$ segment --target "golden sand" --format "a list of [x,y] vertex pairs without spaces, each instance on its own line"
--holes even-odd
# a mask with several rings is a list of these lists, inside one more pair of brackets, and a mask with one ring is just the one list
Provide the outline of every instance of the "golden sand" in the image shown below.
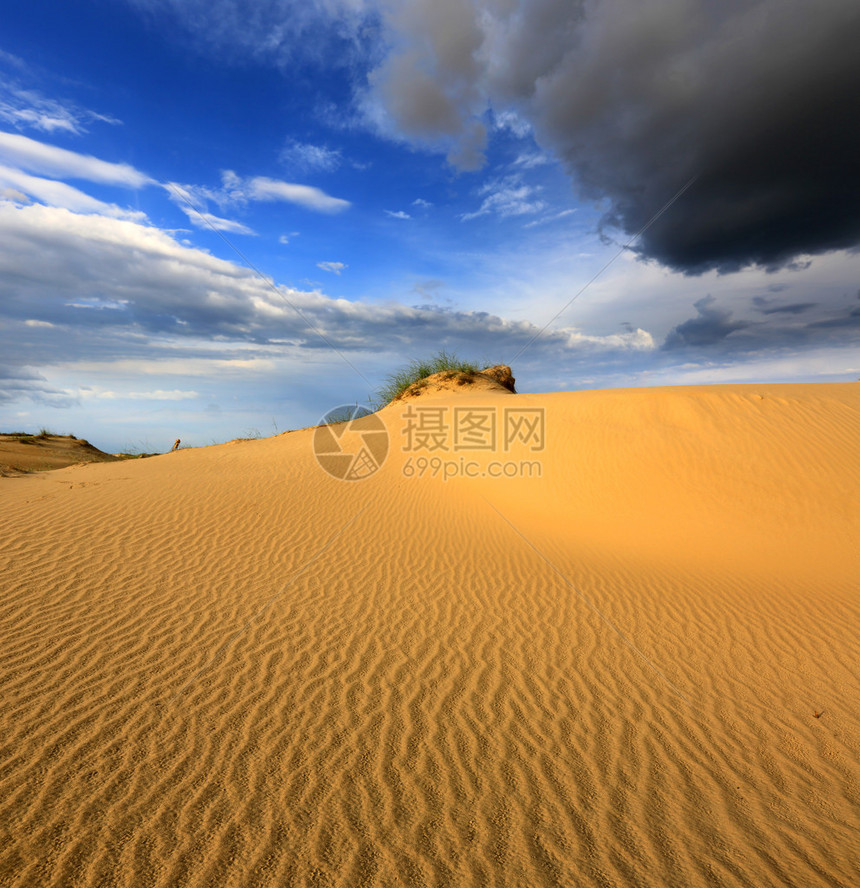
[[[404,453],[407,402],[383,410],[392,448],[383,468],[362,482],[339,482],[320,469],[311,450],[314,431],[0,480],[0,883],[4,886],[605,886],[860,886],[860,548],[860,384],[697,387],[520,395],[488,391],[427,393],[418,403],[445,408],[544,409],[545,449],[517,440],[507,452]],[[416,463],[473,457],[479,475],[494,461],[539,461],[541,477],[434,477]]]

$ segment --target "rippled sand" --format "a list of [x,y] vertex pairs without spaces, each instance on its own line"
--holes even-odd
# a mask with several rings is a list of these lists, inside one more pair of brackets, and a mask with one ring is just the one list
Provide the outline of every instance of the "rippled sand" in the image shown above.
[[423,405],[545,409],[546,450],[479,455],[480,472],[490,458],[540,461],[542,478],[403,477],[417,455],[402,452],[405,404],[382,411],[393,445],[383,469],[362,482],[339,482],[321,471],[311,451],[312,431],[0,481],[0,883],[4,886],[556,886],[860,886],[860,552],[860,384],[818,384],[649,389],[533,395],[430,393]]

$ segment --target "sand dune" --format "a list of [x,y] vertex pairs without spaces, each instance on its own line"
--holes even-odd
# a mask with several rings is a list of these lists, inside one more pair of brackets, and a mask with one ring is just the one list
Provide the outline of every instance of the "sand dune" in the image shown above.
[[[430,393],[382,411],[391,446],[384,467],[360,482],[341,482],[321,471],[312,452],[313,430],[168,454],[142,461],[96,464],[0,481],[0,686],[3,700],[0,766],[0,884],[7,886],[675,886],[857,886],[860,882],[860,677],[857,670],[860,605],[860,384],[699,387],[522,395],[491,391]],[[450,450],[401,450],[414,432],[416,403],[452,418],[455,407],[495,415],[502,431],[505,408],[544,410],[545,447],[525,439],[491,450],[457,449],[453,428],[432,439]],[[539,463],[540,477],[489,477],[523,461]],[[476,446],[475,427],[458,442]],[[340,439],[361,443],[361,428]]]
[[37,435],[23,434],[0,434],[0,477],[55,469],[83,463],[116,461],[118,457],[102,452],[87,442],[70,436],[62,436],[43,432]]

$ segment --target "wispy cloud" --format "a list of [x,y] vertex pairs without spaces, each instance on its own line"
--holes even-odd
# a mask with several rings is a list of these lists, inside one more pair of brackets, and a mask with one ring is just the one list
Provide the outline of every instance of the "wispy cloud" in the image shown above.
[[188,390],[160,390],[144,391],[146,392],[117,392],[109,390],[93,391],[92,396],[99,399],[112,400],[126,400],[177,401],[198,399],[199,395],[198,391]]
[[85,109],[71,101],[54,99],[45,96],[36,90],[24,88],[13,82],[0,80],[0,121],[4,121],[19,129],[27,128],[46,133],[62,132],[78,135],[87,132],[87,125],[94,122],[100,122],[116,125],[122,123],[112,116]]
[[531,169],[551,163],[549,156],[545,154],[537,152],[527,152],[519,155],[513,162],[513,166],[523,169]]
[[164,186],[170,198],[188,218],[195,227],[202,229],[213,229],[218,231],[246,235],[256,235],[255,231],[242,223],[218,216],[208,211],[207,201],[214,199],[220,203],[219,196],[207,189],[194,186],[181,185],[177,183],[168,183]]
[[317,267],[323,270],[339,276],[343,270],[345,270],[348,266],[342,262],[325,261],[317,263]]
[[392,218],[403,220],[408,220],[412,218],[411,215],[402,210],[394,211],[388,210],[384,210],[385,214]]
[[524,228],[530,228],[549,223],[567,217],[576,213],[576,209],[570,208],[565,210],[545,215],[541,218],[533,220],[525,224]]
[[255,231],[249,227],[240,222],[220,217],[210,213],[193,210],[185,206],[181,206],[191,222],[197,227],[203,229],[213,229],[217,231],[246,235],[256,235]]
[[349,201],[330,196],[320,189],[315,187],[301,184],[290,183],[265,177],[254,177],[248,184],[248,195],[252,200],[267,201],[282,201],[292,203],[317,212],[330,213],[342,212],[351,206]]
[[130,4],[150,14],[170,14],[165,27],[175,36],[188,35],[198,49],[225,57],[242,56],[276,64],[291,71],[300,60],[325,58],[330,66],[350,66],[367,54],[373,33],[378,27],[376,4],[367,0],[307,0],[299,4],[291,0],[261,0],[249,5],[247,0],[129,0]]
[[155,183],[153,179],[126,163],[114,163],[40,142],[21,135],[0,131],[0,161],[29,172],[58,178],[81,179],[98,183],[138,188]]
[[[281,201],[294,204],[318,213],[335,214],[345,210],[351,206],[350,202],[330,195],[316,187],[263,177],[243,178],[230,169],[222,172],[222,187],[212,187],[190,184],[168,183],[164,186],[172,199],[197,227],[213,227],[219,230],[243,234],[255,234],[252,229],[240,222],[217,216],[209,211],[209,203],[214,203],[222,209],[244,207],[251,202],[268,202]],[[282,236],[281,243],[288,243],[288,236]]]
[[339,167],[343,159],[341,153],[326,146],[304,143],[290,138],[281,152],[280,159],[288,168],[303,171],[314,171],[331,172]]
[[298,205],[315,212],[330,214],[342,212],[352,206],[349,201],[332,196],[317,187],[264,177],[243,177],[230,170],[224,170],[221,174],[222,183],[220,187],[172,183],[168,187],[180,190],[184,200],[188,200],[198,208],[208,211],[208,203],[213,202],[223,209],[230,207],[242,207],[253,201],[266,202],[281,201]]
[[540,188],[524,184],[518,176],[509,176],[504,179],[489,182],[479,190],[479,195],[485,195],[479,210],[460,216],[463,222],[493,213],[503,218],[538,213],[546,208],[546,202],[537,197]]
[[510,132],[518,138],[526,138],[531,134],[532,128],[530,123],[513,110],[508,109],[504,110],[493,112],[493,124],[495,129],[500,130],[506,130]]

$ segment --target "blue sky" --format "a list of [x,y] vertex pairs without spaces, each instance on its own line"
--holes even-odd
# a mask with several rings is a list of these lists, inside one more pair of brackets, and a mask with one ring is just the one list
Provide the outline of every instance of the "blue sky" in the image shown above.
[[[807,22],[801,3],[750,2],[743,12],[706,2],[608,0],[582,5],[550,1],[320,0],[301,4],[280,0],[80,0],[69,2],[32,1],[6,10],[0,43],[0,428],[69,430],[105,449],[166,449],[177,436],[194,445],[308,425],[336,404],[367,400],[387,374],[412,358],[444,349],[481,360],[511,363],[522,391],[721,382],[852,380],[860,377],[856,125],[844,123],[855,101],[854,4],[828,2]],[[755,62],[738,36],[752,12],[759,29]]]

